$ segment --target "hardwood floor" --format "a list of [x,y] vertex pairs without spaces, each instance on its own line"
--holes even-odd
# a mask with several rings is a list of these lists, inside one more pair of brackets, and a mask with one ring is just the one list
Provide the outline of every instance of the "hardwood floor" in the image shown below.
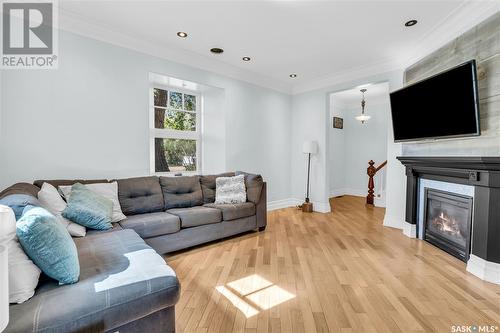
[[293,208],[269,212],[266,232],[252,233],[167,256],[168,263],[176,270],[182,285],[181,297],[176,309],[177,331],[182,332],[428,332],[452,332],[452,325],[483,325],[500,327],[500,286],[484,282],[466,272],[464,263],[423,241],[406,238],[399,230],[382,227],[384,209],[365,207],[363,198],[347,197],[333,199],[334,211],[328,214],[311,213],[305,214]]

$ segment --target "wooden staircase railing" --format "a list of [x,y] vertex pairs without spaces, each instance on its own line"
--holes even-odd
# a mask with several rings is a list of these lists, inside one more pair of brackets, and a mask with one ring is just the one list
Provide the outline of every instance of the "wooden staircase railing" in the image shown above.
[[367,175],[369,176],[368,187],[368,194],[366,198],[366,203],[372,205],[374,204],[374,177],[380,169],[381,169],[386,166],[387,162],[387,160],[382,163],[377,167],[374,166],[375,162],[371,160],[368,162],[369,166],[367,169]]

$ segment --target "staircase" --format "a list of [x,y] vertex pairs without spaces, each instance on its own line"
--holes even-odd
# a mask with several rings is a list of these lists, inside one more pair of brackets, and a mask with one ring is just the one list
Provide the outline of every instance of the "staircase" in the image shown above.
[[[368,183],[368,194],[366,198],[366,204],[375,206],[380,207],[385,207],[385,173],[382,169],[387,165],[387,160],[382,163],[377,167],[375,167],[375,163],[372,159],[368,163],[367,174],[369,178]],[[377,180],[378,187],[375,186],[375,177]]]

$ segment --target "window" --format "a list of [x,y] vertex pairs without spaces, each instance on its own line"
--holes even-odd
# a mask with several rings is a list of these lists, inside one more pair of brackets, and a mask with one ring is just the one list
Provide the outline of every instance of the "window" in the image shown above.
[[151,170],[153,173],[186,172],[194,172],[199,171],[200,167],[201,133],[201,107],[200,109],[201,100],[200,95],[194,92],[186,91],[182,91],[177,88],[172,88],[165,86],[154,85],[151,89],[150,103],[151,123]]

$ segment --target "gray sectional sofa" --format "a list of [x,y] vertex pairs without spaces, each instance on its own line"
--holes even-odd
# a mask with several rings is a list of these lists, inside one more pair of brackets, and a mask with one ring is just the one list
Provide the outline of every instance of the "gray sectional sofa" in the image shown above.
[[[247,202],[233,205],[215,205],[215,179],[220,176],[232,176],[236,173],[226,173],[221,175],[169,177],[142,177],[117,180],[120,204],[126,219],[114,225],[113,229],[102,232],[88,230],[86,237],[74,238],[78,251],[81,270],[79,283],[59,287],[55,281],[42,276],[34,297],[24,303],[10,306],[10,322],[5,332],[175,332],[175,305],[180,295],[180,285],[174,271],[165,263],[160,255],[252,230],[264,230],[267,223],[266,184],[259,175],[245,174],[245,182],[247,190]],[[43,183],[48,182],[55,186],[103,182],[108,180],[36,180],[34,184],[20,183],[13,185],[0,193],[0,204],[8,204],[18,211],[28,204],[37,204],[37,193]]]

